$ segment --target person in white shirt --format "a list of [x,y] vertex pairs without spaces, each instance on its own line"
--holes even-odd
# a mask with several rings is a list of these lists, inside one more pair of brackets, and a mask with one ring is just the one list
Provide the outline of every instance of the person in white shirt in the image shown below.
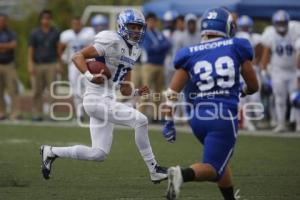
[[95,35],[93,28],[87,27],[83,27],[80,17],[74,17],[71,21],[71,28],[62,32],[60,36],[59,45],[59,53],[62,60],[64,62],[68,65],[68,78],[73,97],[73,101],[75,109],[77,120],[83,121],[84,111],[83,113],[83,108],[82,104],[85,81],[81,75],[80,71],[77,69],[71,59],[74,54],[92,43]]
[[[282,132],[286,131],[285,118],[287,110],[287,100],[289,95],[296,90],[297,86],[297,57],[295,45],[296,41],[299,36],[295,30],[291,28],[289,23],[290,19],[289,14],[283,10],[279,10],[274,14],[272,18],[273,26],[266,27],[263,33],[262,37],[262,41],[264,46],[261,64],[263,77],[267,75],[267,70],[271,77],[274,96],[275,98],[275,106],[277,121],[278,123],[274,130],[276,132]],[[290,111],[293,113],[293,110]]]

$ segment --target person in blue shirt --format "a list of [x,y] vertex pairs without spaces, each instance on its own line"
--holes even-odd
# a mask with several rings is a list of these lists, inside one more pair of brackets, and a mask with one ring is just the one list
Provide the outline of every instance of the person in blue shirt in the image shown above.
[[[255,93],[258,89],[258,83],[255,72],[252,66],[253,52],[252,48],[248,40],[234,37],[234,27],[231,14],[223,8],[215,8],[207,11],[203,14],[201,24],[201,31],[202,41],[200,44],[180,49],[175,56],[174,63],[176,70],[166,95],[167,99],[166,104],[168,109],[165,113],[165,122],[163,130],[163,134],[168,141],[174,142],[176,138],[176,131],[173,119],[173,111],[180,96],[181,90],[187,85],[189,89],[185,92],[195,92],[196,96],[187,100],[192,103],[192,109],[189,110],[192,117],[189,122],[195,136],[203,145],[203,158],[202,162],[197,162],[187,168],[182,168],[179,166],[169,168],[168,173],[168,180],[167,199],[173,200],[178,198],[180,192],[180,188],[183,183],[193,181],[213,181],[217,183],[225,200],[235,200],[231,173],[228,163],[233,154],[237,135],[237,122],[239,95],[244,96]],[[240,90],[240,73],[245,81],[245,85]]]
[[[158,28],[158,21],[157,16],[153,13],[148,13],[146,16],[147,28],[142,45],[143,50],[141,60],[143,64],[142,69],[142,73],[143,85],[148,85],[151,91],[156,95],[160,95],[162,91],[165,87],[165,79],[164,81],[165,68],[164,64],[167,54],[171,48],[171,43],[163,34]],[[155,106],[153,113],[149,113],[147,117],[152,118],[153,122],[157,122],[158,116],[158,109],[161,103],[161,98],[157,98],[153,96],[154,97],[150,100],[154,102]],[[144,113],[147,111],[146,106],[141,106],[141,112]],[[142,99],[145,101],[147,99]]]

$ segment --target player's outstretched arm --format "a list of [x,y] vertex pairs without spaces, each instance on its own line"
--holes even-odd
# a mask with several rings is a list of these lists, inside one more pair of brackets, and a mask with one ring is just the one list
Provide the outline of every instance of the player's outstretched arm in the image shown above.
[[186,84],[186,83],[189,78],[188,72],[181,68],[177,69],[179,70],[176,70],[171,81],[171,83],[167,91],[166,90],[167,107],[170,108],[166,110],[168,110],[165,114],[166,117],[172,117],[173,115],[172,110],[172,104],[176,103],[179,99],[179,94],[182,90]]
[[166,100],[166,105],[164,109],[164,116],[165,120],[163,130],[163,135],[166,140],[171,143],[175,142],[176,138],[176,131],[174,122],[173,117],[173,113],[176,102],[179,100],[181,91],[184,87],[189,77],[187,72],[183,69],[179,68],[175,73],[173,77],[169,88],[168,89],[165,93],[167,101]]
[[246,95],[250,95],[258,91],[259,87],[259,86],[255,71],[254,72],[254,67],[252,66],[252,62],[249,60],[248,60],[243,63],[241,70],[242,77],[244,78],[246,85],[243,89],[242,91],[242,95],[244,96]]

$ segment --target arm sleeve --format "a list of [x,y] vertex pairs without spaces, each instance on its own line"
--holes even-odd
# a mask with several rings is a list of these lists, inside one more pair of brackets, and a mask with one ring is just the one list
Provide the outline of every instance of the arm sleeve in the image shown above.
[[67,32],[62,32],[60,35],[59,42],[65,44],[67,44],[69,41],[68,42],[69,38]]
[[187,48],[183,48],[178,51],[177,52],[174,59],[174,65],[175,69],[179,69],[181,68],[185,70],[188,70],[188,56],[189,50]]
[[116,49],[117,49],[117,42],[115,42],[113,37],[111,37],[113,36],[108,34],[110,33],[100,32],[99,34],[95,36],[95,40],[94,41],[93,46],[96,50],[98,53],[98,54],[103,56],[108,55]]
[[250,43],[247,39],[238,38],[237,37],[235,41],[236,47],[236,51],[239,57],[241,63],[243,63],[248,60],[253,60],[253,49]]

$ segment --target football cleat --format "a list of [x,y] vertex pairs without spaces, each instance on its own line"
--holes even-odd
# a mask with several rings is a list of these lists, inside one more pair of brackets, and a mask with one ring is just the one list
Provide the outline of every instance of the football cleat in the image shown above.
[[49,180],[50,176],[52,164],[55,160],[57,157],[51,150],[51,146],[43,145],[40,148],[40,153],[42,160],[41,168],[43,177],[47,180],[48,178]]
[[163,167],[156,165],[154,170],[155,171],[150,173],[151,181],[155,184],[159,183],[164,180],[167,180],[167,170],[169,170],[165,167]]
[[169,200],[174,200],[178,199],[180,192],[180,188],[183,182],[183,178],[181,172],[181,168],[178,166],[174,167],[170,167],[168,170],[168,185],[166,198]]

